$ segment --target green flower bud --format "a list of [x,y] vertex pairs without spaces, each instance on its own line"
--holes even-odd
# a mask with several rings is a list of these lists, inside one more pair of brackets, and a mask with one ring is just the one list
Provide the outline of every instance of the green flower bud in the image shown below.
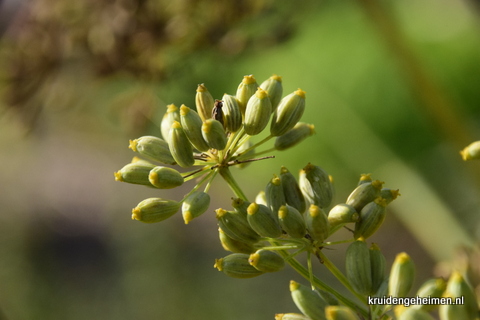
[[162,139],[157,137],[151,136],[144,136],[137,139],[129,141],[129,148],[143,156],[151,160],[157,161],[161,163],[173,165],[176,163],[169,149],[168,143]]
[[257,91],[258,85],[253,75],[248,75],[243,77],[243,79],[238,88],[236,94],[236,99],[238,100],[238,104],[242,115],[245,115],[246,111],[246,107],[249,100],[255,93]]
[[415,267],[410,257],[406,252],[398,253],[393,264],[390,272],[389,285],[389,295],[396,297],[406,297],[412,286],[414,281],[415,273]]
[[264,190],[261,190],[257,195],[255,199],[255,201],[257,204],[261,204],[267,206],[267,202],[266,195]]
[[168,139],[168,135],[171,127],[174,122],[176,121],[180,122],[180,116],[178,107],[173,104],[171,104],[167,106],[167,110],[162,119],[160,129],[161,129],[162,137],[166,140]]
[[480,159],[480,141],[477,141],[472,143],[466,147],[461,151],[460,152],[461,155],[463,160],[466,161],[474,159]]
[[132,219],[147,223],[154,223],[162,221],[172,216],[179,210],[181,205],[179,202],[171,200],[167,200],[159,198],[149,198],[142,201],[132,210]]
[[360,237],[364,237],[366,239],[373,235],[380,227],[385,219],[386,215],[386,209],[387,203],[385,199],[378,197],[378,198],[364,206],[360,213],[360,220],[355,223],[355,227],[354,236],[356,239]]
[[235,132],[239,130],[242,125],[242,113],[241,113],[238,101],[233,95],[224,94],[222,99],[223,101],[223,111],[224,125],[227,131],[231,132]]
[[380,196],[384,199],[386,200],[387,204],[391,203],[394,200],[399,196],[401,195],[398,189],[396,190],[389,189],[387,188],[383,188],[382,190],[381,188]]
[[305,167],[300,172],[299,182],[300,188],[307,201],[308,201],[312,204],[318,205],[322,208],[327,208],[331,203],[333,199],[334,192],[334,188],[329,176],[323,169],[310,163]]
[[304,218],[298,210],[293,207],[288,205],[279,207],[278,213],[279,221],[282,228],[290,237],[295,238],[303,238],[306,233],[306,226]]
[[148,179],[151,184],[156,187],[162,189],[169,189],[177,187],[184,183],[184,179],[178,171],[174,169],[167,167],[160,166],[156,166],[149,172]]
[[249,135],[256,135],[263,131],[263,130],[269,122],[272,111],[272,107],[266,91],[259,87],[257,91],[248,101],[246,106],[244,126],[245,132]]
[[328,220],[330,225],[330,234],[332,234],[339,229],[348,223],[357,222],[359,219],[359,215],[353,207],[349,205],[345,204],[338,204],[332,208],[329,212],[328,216]]
[[195,101],[197,112],[200,117],[202,121],[207,121],[206,120],[211,118],[212,112],[212,110],[214,106],[214,101],[213,97],[208,90],[204,85],[205,84],[201,84],[197,86]]
[[[441,298],[446,288],[447,282],[442,278],[436,278],[434,279],[430,279],[423,283],[418,290],[416,295],[420,297],[428,297]],[[430,311],[439,306],[437,305],[431,305],[421,304],[419,305],[412,306],[412,308],[421,309],[426,311]]]
[[312,204],[309,208],[308,212],[305,216],[305,221],[307,230],[308,230],[311,237],[318,242],[321,243],[328,237],[329,233],[329,225],[327,216],[325,212],[318,206]]
[[361,174],[359,181],[357,186],[362,184],[364,183],[371,182],[373,181],[371,177],[371,176],[370,172],[369,174]]
[[177,163],[179,165],[182,167],[189,167],[193,165],[195,161],[193,155],[193,150],[191,145],[181,125],[177,120],[172,125],[169,133],[168,140],[170,152]]
[[281,135],[276,137],[274,145],[275,149],[280,151],[288,149],[298,144],[308,137],[315,134],[314,125],[301,122],[298,122],[293,128],[289,130],[285,133]]
[[281,168],[280,177],[283,189],[285,200],[287,204],[297,209],[300,213],[304,213],[306,209],[306,201],[294,176],[290,173],[286,167],[282,166]]
[[384,281],[386,277],[385,271],[386,269],[386,260],[379,247],[373,242],[369,250],[370,254],[371,269],[372,287],[372,291],[369,293],[373,294],[376,293]]
[[279,271],[284,268],[285,264],[284,260],[281,256],[274,252],[265,249],[261,249],[253,253],[249,257],[249,263],[258,270],[264,272],[275,272]]
[[282,79],[280,76],[274,75],[267,79],[259,86],[263,89],[268,93],[268,96],[271,102],[272,108],[272,112],[276,109],[282,97],[283,92]]
[[187,225],[190,221],[206,212],[210,204],[210,198],[209,194],[202,191],[195,191],[187,197],[184,201],[182,205],[182,213],[185,223]]
[[326,320],[325,313],[325,309],[327,305],[325,301],[321,298],[319,294],[308,287],[301,284],[292,280],[290,283],[290,289],[293,300],[298,309],[304,314],[312,319],[319,320]]
[[256,246],[251,243],[244,242],[236,240],[230,237],[220,228],[219,229],[219,238],[222,246],[225,250],[230,251],[236,253],[243,253],[250,254],[256,251],[257,250]]
[[397,318],[397,320],[434,320],[434,318],[429,314],[426,311],[418,309],[413,308],[414,306],[405,309]]
[[451,298],[455,304],[455,298],[463,298],[462,304],[440,305],[439,308],[440,320],[449,320],[478,319],[478,315],[479,309],[476,297],[474,292],[470,286],[465,280],[461,273],[455,270],[451,275],[447,283],[446,289],[443,296]]
[[282,232],[279,224],[278,219],[268,207],[263,205],[253,203],[249,205],[247,211],[248,215],[247,216],[248,222],[253,230],[254,230],[260,235],[264,237],[277,238],[281,236]]
[[141,162],[136,162],[132,163],[126,165],[118,171],[114,173],[116,182],[117,181],[125,182],[129,183],[143,185],[153,187],[148,178],[150,170],[155,167],[155,165]]
[[302,314],[292,313],[285,313],[281,314],[276,314],[275,316],[275,320],[311,320],[310,318]]
[[349,308],[345,306],[327,306],[325,310],[326,319],[329,320],[359,320],[359,319],[355,312],[353,311]]
[[370,251],[367,246],[366,242],[363,240],[356,240],[350,244],[346,252],[346,275],[353,288],[359,293],[363,295],[369,295],[372,291],[372,270],[370,256]]
[[219,150],[223,150],[226,146],[227,142],[227,138],[222,124],[218,121],[213,119],[207,119],[202,126],[202,133],[203,137],[207,143],[210,147]]
[[246,219],[247,217],[247,211],[248,207],[251,203],[245,200],[238,198],[232,198],[232,206],[236,212],[241,213]]
[[275,176],[267,183],[265,190],[265,194],[267,203],[267,208],[268,206],[275,215],[281,206],[286,204],[286,203],[281,180],[277,175],[273,175]]
[[303,114],[305,107],[305,91],[298,89],[298,90],[284,97],[280,102],[277,109],[274,112],[271,124],[271,129],[270,131],[273,136],[280,136],[286,133],[296,125],[300,119]]
[[380,180],[375,180],[375,181],[363,183],[357,186],[352,192],[347,199],[346,203],[354,207],[357,212],[360,212],[364,206],[368,203],[373,201],[380,196],[380,192],[382,188],[383,182],[379,181]]
[[248,261],[249,255],[241,253],[233,253],[223,258],[215,260],[214,267],[221,271],[227,275],[234,278],[250,278],[258,276],[264,273],[256,269],[250,265]]
[[184,105],[180,106],[180,116],[181,124],[188,138],[191,143],[197,150],[202,151],[206,151],[210,148],[204,139],[202,135],[202,125],[203,123],[199,115],[193,110]]
[[222,230],[230,237],[238,241],[250,243],[255,243],[259,241],[260,237],[250,226],[245,215],[241,213],[234,211],[228,211],[221,209],[216,209],[216,216],[219,225]]

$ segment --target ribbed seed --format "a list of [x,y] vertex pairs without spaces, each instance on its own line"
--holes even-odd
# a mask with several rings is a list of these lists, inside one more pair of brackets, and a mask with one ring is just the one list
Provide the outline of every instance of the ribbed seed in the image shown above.
[[241,213],[243,216],[244,214],[245,220],[247,217],[247,211],[248,207],[251,203],[248,201],[244,200],[240,198],[232,198],[232,206],[236,212]]
[[171,127],[174,122],[176,121],[180,122],[180,119],[179,108],[173,104],[171,104],[167,106],[167,110],[162,119],[160,128],[161,130],[162,137],[166,140],[168,140],[168,135]]
[[321,243],[329,236],[329,225],[327,216],[325,212],[318,206],[312,204],[309,208],[308,212],[306,213],[305,218],[306,227],[309,232],[310,236],[315,240]]
[[[417,291],[416,295],[420,297],[431,297],[438,298],[442,297],[446,288],[447,282],[442,278],[433,278],[435,279],[430,279],[424,282]],[[432,305],[421,304],[413,306],[413,308],[427,310],[425,311],[430,311],[438,307],[438,305]]]
[[280,151],[288,149],[298,144],[307,138],[315,133],[314,125],[301,122],[298,122],[293,128],[289,130],[285,133],[281,135],[276,137],[274,145],[275,149]]
[[274,252],[265,249],[261,249],[253,253],[249,257],[249,263],[258,270],[264,272],[275,272],[279,271],[284,268],[285,264],[284,260],[281,256]]
[[180,209],[181,203],[171,200],[167,200],[159,198],[149,198],[142,201],[132,210],[132,219],[147,223],[154,223],[162,221],[170,217],[176,213]]
[[365,205],[370,202],[374,201],[380,194],[382,188],[383,182],[379,181],[380,180],[375,180],[375,181],[363,183],[357,186],[352,192],[347,199],[346,203],[354,207],[357,212],[360,212]]
[[231,132],[235,132],[239,130],[242,125],[242,113],[241,113],[238,101],[233,95],[224,94],[222,99],[223,101],[223,111],[224,125],[227,131]]
[[195,102],[198,114],[202,120],[202,121],[206,121],[206,120],[211,118],[212,110],[214,106],[214,101],[213,97],[203,83],[197,86],[195,101]]
[[242,115],[245,115],[246,109],[247,104],[249,100],[255,93],[257,91],[258,85],[253,75],[248,75],[243,77],[243,79],[238,88],[236,94],[236,99],[238,100],[238,104]]
[[330,234],[332,234],[339,229],[348,223],[357,222],[360,216],[352,206],[345,204],[337,204],[330,210],[328,215],[328,219],[330,226]]
[[249,254],[254,253],[257,249],[254,244],[240,241],[232,238],[227,235],[221,228],[218,229],[219,233],[219,238],[222,246],[225,250],[230,251],[236,253],[244,253]]
[[283,191],[286,203],[291,206],[297,209],[300,213],[304,213],[306,209],[306,202],[299,185],[293,174],[290,173],[286,167],[282,166],[281,168],[280,175]]
[[157,161],[164,164],[168,164],[172,165],[176,163],[169,149],[168,143],[162,139],[154,136],[144,136],[137,139],[129,141],[129,148],[143,156],[151,160]]
[[285,206],[281,206],[278,211],[278,214],[280,225],[285,232],[292,238],[303,238],[306,233],[306,226],[304,218],[302,214],[295,208],[291,206],[287,205]]
[[226,146],[227,142],[227,138],[223,126],[219,121],[212,119],[208,119],[203,122],[202,129],[202,134],[204,139],[210,147],[219,150],[223,150]]
[[386,277],[386,260],[379,247],[373,242],[369,250],[370,254],[371,270],[372,285],[372,289],[370,293],[372,294],[376,293],[384,281]]
[[209,194],[202,191],[195,191],[187,197],[184,201],[182,205],[182,213],[184,220],[185,224],[188,224],[190,221],[206,212],[210,204],[210,198]]
[[209,148],[209,146],[204,139],[202,135],[202,125],[203,123],[199,115],[193,110],[184,105],[180,106],[180,116],[181,124],[188,138],[191,143],[197,150],[202,151],[207,151]]
[[191,167],[194,163],[193,150],[191,145],[181,125],[177,120],[172,125],[168,137],[168,142],[170,151],[177,164],[183,167]]
[[249,243],[255,243],[259,241],[260,237],[250,226],[245,215],[241,213],[234,211],[228,211],[221,209],[216,209],[216,216],[219,225],[222,230],[230,237],[236,240]]
[[250,278],[258,276],[264,273],[256,269],[248,263],[249,254],[233,253],[223,258],[215,260],[214,267],[231,277],[238,278]]
[[178,171],[174,169],[167,167],[161,166],[157,166],[150,170],[148,177],[150,183],[156,187],[162,189],[169,189],[177,187],[184,183],[184,179]]
[[280,178],[276,174],[267,184],[265,190],[265,194],[267,205],[274,214],[276,214],[281,206],[286,204],[282,183]]
[[385,219],[386,215],[386,210],[387,202],[382,198],[380,197],[364,206],[360,213],[360,219],[355,223],[355,227],[354,236],[356,239],[360,237],[364,237],[366,239],[373,235],[380,227]]
[[389,295],[396,297],[406,297],[412,286],[415,276],[415,268],[413,262],[410,257],[406,252],[398,253],[391,268],[389,280]]
[[278,106],[273,115],[270,132],[274,136],[280,136],[284,134],[295,126],[298,122],[303,114],[305,107],[305,91],[298,89],[298,90],[284,97],[280,102]]
[[327,305],[325,301],[321,298],[319,294],[308,287],[301,284],[292,280],[290,283],[290,289],[293,301],[297,307],[302,313],[315,320],[326,320],[325,313],[325,309]]
[[126,165],[118,171],[114,173],[116,182],[117,181],[125,182],[129,183],[143,185],[153,187],[148,178],[149,173],[156,165],[140,162],[136,162],[132,163]]
[[398,189],[396,190],[386,188],[382,188],[384,189],[381,189],[380,196],[384,199],[386,200],[387,204],[391,203],[394,200],[399,196],[400,196],[400,193]]
[[365,241],[361,240],[356,240],[350,244],[346,252],[346,274],[349,281],[355,290],[360,294],[367,295],[372,292],[372,270],[369,250]]
[[256,231],[260,235],[264,237],[276,238],[282,235],[281,229],[278,221],[278,217],[266,206],[253,203],[248,206],[247,213],[248,213],[247,218],[248,222],[252,229]]
[[452,298],[453,302],[455,302],[455,298],[463,297],[463,304],[441,305],[439,308],[440,320],[449,320],[478,319],[479,308],[477,303],[477,299],[473,290],[463,277],[459,271],[453,271],[449,279],[443,296]]
[[259,86],[267,92],[272,105],[272,112],[277,108],[280,101],[282,97],[283,92],[282,79],[279,75],[274,75],[267,79]]
[[271,103],[268,97],[267,92],[259,87],[257,91],[248,101],[246,107],[244,125],[245,132],[249,135],[256,135],[263,131],[263,130],[267,125],[270,119],[272,111]]
[[367,174],[361,174],[360,178],[359,179],[358,185],[360,185],[364,183],[371,182],[373,181],[371,177],[371,174],[369,173]]
[[313,204],[320,206],[321,208],[325,208],[329,207],[333,199],[334,192],[334,188],[329,176],[323,169],[310,163],[300,171],[300,175],[299,182],[300,188],[306,200]]

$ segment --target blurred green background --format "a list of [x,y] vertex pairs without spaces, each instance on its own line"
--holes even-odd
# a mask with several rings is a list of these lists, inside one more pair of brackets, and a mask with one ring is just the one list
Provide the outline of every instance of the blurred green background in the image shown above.
[[[213,268],[214,260],[227,254],[219,244],[213,209],[230,206],[231,192],[219,178],[213,184],[211,210],[186,226],[180,214],[159,224],[148,225],[132,221],[130,211],[141,200],[155,195],[179,200],[193,185],[163,192],[115,182],[112,174],[133,158],[127,141],[146,134],[159,135],[159,124],[167,104],[194,106],[195,88],[203,82],[217,99],[225,93],[234,94],[243,76],[253,73],[259,83],[275,73],[283,77],[285,95],[300,87],[307,92],[307,108],[302,121],[315,124],[316,134],[292,150],[273,153],[277,158],[258,162],[232,172],[249,197],[253,197],[283,165],[295,172],[311,161],[327,170],[335,179],[337,204],[344,201],[362,173],[370,173],[389,187],[400,190],[402,196],[389,206],[389,215],[382,229],[370,239],[380,245],[390,266],[397,252],[408,251],[417,265],[417,286],[429,277],[444,272],[437,263],[452,260],[457,245],[473,245],[480,235],[479,218],[480,163],[461,161],[458,151],[480,137],[480,47],[479,12],[475,2],[419,0],[393,1],[362,0],[354,1],[209,1],[205,0],[161,1],[146,0],[86,1],[34,0],[21,4],[11,1],[0,2],[0,94],[0,164],[0,319],[273,319],[275,313],[297,312],[288,290],[289,279],[305,282],[290,269],[248,280],[230,279]],[[315,265],[316,275],[337,288],[343,290],[321,265]],[[345,245],[326,252],[342,268]]]

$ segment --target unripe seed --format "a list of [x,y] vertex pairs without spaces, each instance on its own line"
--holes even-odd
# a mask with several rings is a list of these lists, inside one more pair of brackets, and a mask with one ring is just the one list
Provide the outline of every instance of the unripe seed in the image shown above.
[[174,122],[176,121],[180,122],[180,116],[178,107],[173,104],[171,104],[167,106],[167,110],[162,119],[160,129],[161,129],[162,137],[166,140],[168,140],[168,135],[171,127]]
[[363,183],[357,186],[352,192],[347,199],[346,203],[354,207],[357,212],[360,212],[364,206],[368,203],[374,201],[379,195],[380,197],[380,192],[382,188],[383,182],[379,181],[380,180],[375,180],[375,181]]
[[197,112],[200,117],[202,121],[207,121],[206,120],[211,118],[212,110],[214,106],[214,101],[213,97],[208,90],[204,85],[205,84],[200,84],[197,88],[196,92],[195,105],[196,103]]
[[261,204],[267,206],[267,202],[266,195],[264,190],[260,190],[255,199],[255,201],[257,204]]
[[223,111],[224,125],[227,131],[234,132],[238,131],[242,125],[242,113],[241,113],[238,101],[233,95],[224,94],[222,99],[223,101]]
[[275,149],[280,151],[288,149],[298,144],[308,137],[315,134],[314,125],[301,122],[298,122],[293,128],[289,130],[285,133],[281,135],[276,137],[274,145]]
[[[434,279],[430,279],[426,281],[422,284],[418,290],[416,295],[420,297],[428,297],[441,298],[443,295],[447,285],[446,281],[442,278],[436,278]],[[430,311],[438,307],[438,305],[432,305],[421,304],[413,306],[413,308],[420,309],[427,311]]]
[[268,96],[271,102],[272,108],[272,112],[276,109],[281,99],[283,92],[282,79],[280,76],[274,75],[267,79],[259,86],[263,89],[268,93]]
[[371,174],[369,173],[367,174],[361,174],[359,181],[357,186],[362,184],[364,183],[371,182],[373,181],[371,177]]
[[360,219],[355,223],[355,227],[354,236],[356,239],[360,237],[364,237],[366,239],[373,235],[380,227],[385,219],[386,215],[386,209],[387,203],[385,199],[380,197],[371,202],[364,206],[360,213]]
[[410,257],[406,252],[398,253],[393,264],[391,268],[389,280],[389,295],[396,297],[406,297],[412,286],[414,281],[415,275],[415,268],[413,262]]
[[477,141],[472,143],[466,147],[461,151],[460,152],[461,155],[463,160],[466,161],[474,159],[480,159],[480,141]]
[[276,174],[267,184],[265,190],[265,194],[267,205],[274,214],[276,214],[281,206],[286,204],[282,183],[280,178]]
[[328,237],[329,233],[329,225],[327,216],[325,212],[318,206],[312,204],[309,208],[308,212],[306,213],[305,218],[306,227],[311,237],[318,242],[321,243]]
[[247,216],[247,209],[248,207],[251,203],[248,201],[244,200],[240,198],[232,198],[232,206],[236,212],[240,213],[245,216],[245,220]]
[[202,136],[202,125],[203,123],[199,115],[193,110],[184,105],[180,106],[180,116],[181,124],[188,138],[191,143],[197,150],[202,151],[207,151],[209,148],[209,146]]
[[126,165],[118,171],[114,173],[116,182],[117,181],[125,182],[129,183],[143,185],[153,187],[148,178],[149,172],[156,166],[148,163],[140,162],[136,162],[132,163]]
[[380,195],[382,198],[386,200],[387,204],[391,203],[394,200],[399,196],[401,195],[398,189],[396,190],[386,188],[382,188],[384,189],[381,189]]
[[187,197],[184,201],[182,205],[182,213],[184,220],[185,224],[188,224],[190,221],[206,212],[210,204],[210,198],[209,194],[202,191],[195,191]]
[[137,139],[129,141],[129,148],[143,156],[151,160],[157,161],[161,163],[173,165],[175,161],[169,149],[168,143],[162,139],[154,136],[144,136]]
[[325,310],[327,303],[322,299],[318,293],[310,289],[310,288],[292,280],[290,283],[290,289],[293,301],[297,307],[302,313],[306,315],[312,319],[319,320],[326,320],[325,314]]
[[242,115],[245,115],[246,111],[246,107],[249,100],[255,93],[257,91],[258,85],[253,75],[248,75],[243,77],[243,79],[238,88],[236,94],[236,99],[238,100],[238,104]]
[[214,267],[231,277],[238,278],[250,278],[258,276],[264,273],[264,272],[258,270],[251,266],[248,261],[249,255],[240,253],[233,253],[223,258],[215,260]]
[[247,211],[248,215],[247,216],[248,222],[253,230],[254,230],[260,235],[264,237],[276,238],[281,236],[282,232],[278,221],[278,217],[272,213],[272,212],[268,207],[254,203],[249,205]]
[[227,138],[222,124],[218,121],[213,119],[207,119],[202,126],[202,133],[203,137],[207,143],[210,147],[219,150],[223,150],[226,146],[227,142]]
[[142,201],[132,210],[132,219],[147,223],[154,223],[162,221],[170,217],[176,213],[180,209],[181,203],[171,200],[167,200],[159,198],[149,198]]
[[300,177],[299,182],[300,188],[307,201],[308,201],[312,204],[318,205],[322,208],[327,208],[331,203],[333,199],[334,192],[334,188],[329,175],[323,169],[310,163],[300,171]]
[[263,131],[270,119],[272,109],[270,100],[269,100],[267,92],[259,87],[257,91],[248,101],[246,106],[245,117],[244,125],[245,131],[248,135],[256,135]]
[[249,256],[249,263],[258,270],[264,272],[275,272],[279,271],[284,268],[285,264],[284,260],[281,256],[274,252],[264,249],[260,249],[254,253]]
[[256,246],[251,243],[244,242],[236,240],[230,237],[220,228],[219,229],[219,238],[222,246],[225,250],[230,251],[236,253],[244,253],[249,254],[253,253],[257,250]]
[[376,293],[384,281],[386,277],[385,271],[386,269],[386,260],[379,247],[373,242],[369,250],[370,254],[371,269],[372,285],[372,289],[370,293],[372,294]]
[[216,209],[216,216],[219,225],[222,230],[230,237],[236,240],[249,243],[255,243],[259,241],[260,237],[250,226],[245,215],[241,213],[233,211],[228,211],[221,209]]
[[286,133],[296,125],[300,119],[303,114],[305,107],[305,91],[298,89],[298,90],[284,97],[280,102],[278,106],[273,115],[270,132],[274,136],[280,136]]
[[359,215],[353,207],[349,205],[345,204],[338,204],[332,208],[329,212],[328,216],[328,220],[330,225],[330,234],[332,234],[339,229],[348,223],[357,222],[359,219]]
[[282,166],[281,169],[280,177],[282,184],[283,191],[286,203],[291,206],[297,209],[300,213],[304,213],[306,209],[306,201],[294,176],[290,173],[286,167]]
[[359,319],[355,312],[353,311],[349,308],[345,306],[338,306],[334,305],[336,306],[327,306],[325,310],[326,319],[329,320],[359,320]]
[[300,212],[295,208],[289,205],[281,206],[278,212],[279,221],[282,228],[290,237],[295,238],[303,238],[306,233],[306,226],[304,218]]
[[368,248],[366,242],[362,240],[356,240],[350,244],[346,252],[346,274],[349,281],[357,292],[363,295],[369,295],[372,291],[372,270],[371,266],[370,253]]
[[478,319],[478,312],[479,310],[475,294],[473,290],[463,277],[459,271],[453,271],[449,279],[443,297],[451,297],[454,302],[456,298],[463,297],[463,304],[441,305],[439,307],[440,320],[453,320],[474,319]]
[[189,167],[193,165],[195,161],[193,155],[193,150],[191,145],[181,125],[177,120],[172,125],[169,133],[168,140],[170,152],[177,163],[179,165],[182,167]]
[[184,179],[178,171],[174,169],[167,167],[157,166],[150,170],[148,177],[150,183],[156,187],[162,189],[169,189],[177,187],[184,183]]

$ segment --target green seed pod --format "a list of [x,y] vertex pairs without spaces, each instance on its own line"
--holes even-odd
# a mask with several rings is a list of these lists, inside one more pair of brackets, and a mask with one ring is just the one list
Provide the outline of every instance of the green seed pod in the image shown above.
[[363,183],[357,186],[352,192],[347,199],[346,203],[354,207],[357,212],[360,212],[364,206],[368,203],[373,201],[380,196],[380,192],[382,188],[383,182],[379,181],[380,180],[375,180],[375,181]]
[[282,79],[279,75],[274,75],[267,79],[259,86],[263,89],[268,93],[268,96],[271,102],[272,108],[272,112],[276,109],[282,97],[283,92]]
[[212,119],[208,119],[203,122],[202,129],[202,133],[203,137],[207,143],[210,147],[219,150],[223,150],[226,146],[227,142],[227,138],[223,126],[219,121]]
[[142,201],[132,210],[132,219],[147,223],[154,223],[162,221],[172,216],[180,209],[181,203],[171,200],[167,200],[159,198],[149,198]]
[[273,115],[270,132],[274,136],[280,136],[286,133],[296,125],[300,119],[303,114],[305,107],[305,91],[298,89],[298,90],[284,97],[280,102],[278,106]]
[[188,224],[190,221],[206,212],[210,204],[210,198],[209,194],[202,191],[195,191],[187,197],[184,201],[182,205],[182,213],[184,220],[185,224]]
[[156,165],[140,162],[131,163],[126,165],[118,171],[114,173],[116,182],[117,181],[125,182],[129,183],[143,185],[153,187],[148,178],[149,173]]
[[228,211],[221,209],[216,209],[216,216],[219,225],[222,230],[230,237],[238,241],[250,243],[255,243],[259,241],[260,237],[250,226],[245,215],[241,213],[234,211]]
[[281,135],[276,137],[274,145],[275,149],[280,151],[288,149],[298,144],[307,138],[315,133],[314,125],[301,122],[299,122],[291,129],[285,133]]
[[308,212],[305,216],[305,221],[307,230],[308,230],[311,237],[318,242],[321,243],[328,237],[329,233],[329,227],[328,218],[325,212],[318,206],[312,204],[309,208]]
[[[436,278],[434,279],[430,279],[423,283],[418,290],[416,295],[420,297],[428,297],[441,298],[446,288],[447,282],[442,278]],[[438,305],[419,304],[419,305],[412,306],[412,308],[421,309],[426,311],[430,311],[438,307]]]
[[177,187],[184,183],[184,179],[178,171],[174,169],[167,167],[160,166],[156,166],[149,172],[148,179],[151,184],[158,188],[163,189],[169,189]]
[[359,293],[363,295],[369,295],[372,291],[372,270],[370,256],[370,252],[365,241],[362,239],[354,241],[350,244],[346,252],[346,275],[353,288]]
[[480,159],[480,141],[477,141],[472,143],[466,147],[461,151],[460,152],[461,155],[463,160],[466,161],[474,159]]
[[287,204],[297,209],[300,213],[304,213],[306,209],[306,201],[294,176],[290,173],[286,167],[282,166],[280,173],[280,177],[283,189],[285,200]]
[[306,200],[313,204],[320,206],[321,208],[325,208],[329,207],[333,199],[334,192],[334,188],[329,176],[323,169],[310,163],[302,169],[300,172],[299,182],[300,188]]
[[137,139],[129,141],[129,148],[143,156],[151,160],[157,161],[164,164],[168,164],[172,165],[176,164],[176,163],[169,149],[168,143],[162,139],[157,137],[151,136],[144,136]]
[[258,270],[251,266],[248,261],[249,255],[241,253],[233,253],[223,258],[215,260],[214,267],[221,271],[227,275],[234,278],[250,278],[258,276],[264,273],[264,272]]
[[295,238],[303,238],[306,233],[306,226],[304,218],[300,212],[295,208],[288,205],[279,207],[278,213],[279,221],[282,228],[290,237]]
[[257,195],[255,199],[255,201],[257,204],[261,204],[267,206],[267,204],[266,195],[264,190],[261,190]]
[[292,313],[285,313],[281,314],[276,314],[275,316],[275,320],[311,320],[310,318],[302,314]]
[[387,204],[389,204],[399,196],[401,195],[398,189],[397,190],[387,189],[389,188],[384,188],[382,189],[381,190],[380,195],[382,198],[386,200]]
[[369,250],[370,254],[371,269],[372,287],[372,291],[369,293],[373,294],[376,293],[384,281],[386,277],[386,260],[379,247],[373,242]]
[[371,182],[373,181],[371,177],[371,174],[369,173],[367,174],[361,174],[359,181],[357,186],[362,184],[364,183]]
[[200,117],[202,121],[207,121],[206,120],[211,118],[212,112],[214,105],[214,99],[213,97],[208,90],[204,85],[205,84],[199,84],[197,88],[196,93],[195,101],[197,112]]
[[178,107],[173,104],[171,104],[167,106],[167,110],[162,119],[160,128],[161,130],[162,137],[166,140],[168,140],[168,135],[171,127],[174,122],[176,121],[180,122],[180,116]]
[[267,184],[265,190],[265,195],[267,203],[267,208],[268,206],[275,215],[281,206],[286,204],[285,197],[283,192],[283,188],[281,180],[278,176],[274,174],[274,176]]
[[285,265],[285,261],[281,256],[274,252],[265,249],[261,249],[253,253],[249,257],[249,263],[258,270],[264,272],[275,272],[279,271],[283,269]]
[[248,101],[246,106],[244,126],[245,132],[249,135],[256,135],[263,131],[263,130],[269,122],[272,111],[272,107],[266,91],[259,87],[257,91]]
[[338,299],[331,293],[327,291],[319,289],[317,289],[317,291],[322,298],[326,301],[328,305],[340,305]]
[[188,138],[191,143],[197,150],[202,151],[207,151],[209,148],[209,146],[202,136],[202,125],[203,123],[199,115],[193,110],[184,105],[180,106],[180,118],[181,124]]
[[253,253],[257,250],[256,246],[251,243],[248,243],[236,240],[230,237],[220,228],[219,229],[219,238],[222,246],[225,250],[230,251],[236,253],[242,253],[249,254]]
[[455,298],[463,298],[461,304],[441,305],[439,307],[440,320],[449,320],[478,319],[478,315],[479,309],[476,297],[474,292],[470,286],[465,280],[459,271],[454,271],[451,275],[449,279],[443,296],[451,298],[455,304]]
[[231,132],[235,132],[239,130],[242,125],[242,113],[241,113],[238,101],[233,95],[224,94],[222,98],[223,102],[223,106],[222,108],[223,113],[224,125],[227,131]]
[[240,213],[244,215],[245,219],[247,218],[247,211],[248,207],[251,203],[251,202],[238,198],[232,198],[232,206],[236,212]]
[[328,216],[328,220],[330,225],[330,234],[332,234],[339,229],[348,223],[357,222],[359,219],[359,215],[353,207],[349,205],[345,204],[338,204],[332,208],[329,212]]
[[329,320],[359,320],[359,319],[355,312],[353,311],[349,308],[345,306],[327,306],[325,310],[326,319]]
[[398,317],[397,315],[397,320],[434,320],[434,319],[430,314],[423,310],[413,308],[413,306],[409,308],[405,308],[405,309]]
[[236,98],[242,115],[245,115],[246,111],[246,107],[249,100],[257,91],[258,85],[253,75],[248,75],[243,77],[243,79],[238,88],[236,94]]
[[387,203],[385,199],[378,197],[378,198],[364,206],[360,213],[360,219],[355,224],[355,228],[354,235],[355,239],[362,237],[366,239],[373,235],[380,227],[385,219],[386,215],[386,209]]
[[247,219],[252,229],[256,231],[260,235],[264,237],[277,238],[281,236],[282,232],[278,221],[278,217],[266,206],[257,204],[252,202],[247,209]]
[[377,297],[383,297],[387,295],[388,291],[388,289],[389,277],[387,276],[382,283],[379,288],[375,293],[374,296]]
[[171,153],[177,164],[183,167],[189,167],[193,165],[195,161],[193,155],[193,150],[191,145],[181,125],[177,120],[172,125],[169,133],[168,140],[169,148]]
[[318,293],[310,289],[310,288],[292,280],[290,283],[290,289],[293,301],[299,310],[304,314],[312,319],[317,320],[326,320],[325,314],[325,310],[327,303],[322,299]]
[[389,283],[389,295],[396,297],[406,297],[412,286],[414,281],[415,273],[415,267],[410,257],[406,252],[398,253],[393,264],[390,272]]

